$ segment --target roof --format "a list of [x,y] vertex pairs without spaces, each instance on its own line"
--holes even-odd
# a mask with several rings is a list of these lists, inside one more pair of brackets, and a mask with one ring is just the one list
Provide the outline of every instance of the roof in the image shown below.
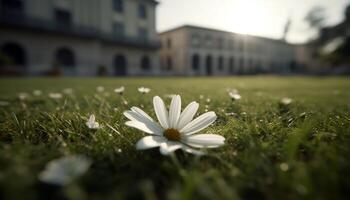
[[[208,31],[212,31],[224,33],[239,35],[247,35],[245,34],[241,34],[233,32],[217,29],[213,28],[198,26],[194,25],[190,25],[186,24],[186,25],[179,26],[159,33],[160,35],[172,32],[183,29],[199,29]],[[268,40],[272,41],[287,44],[291,44],[287,42],[282,40],[270,38],[262,37],[260,36],[248,35],[246,36],[257,38]]]

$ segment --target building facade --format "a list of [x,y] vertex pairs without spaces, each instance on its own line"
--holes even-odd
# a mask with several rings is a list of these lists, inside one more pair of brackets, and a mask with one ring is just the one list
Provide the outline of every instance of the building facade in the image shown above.
[[295,50],[294,46],[280,40],[276,40],[259,37],[243,35],[234,33],[201,27],[191,26],[183,26],[161,33],[160,35],[162,46],[160,53],[161,65],[161,69],[162,73],[172,75],[219,75],[242,74],[271,73],[288,73],[293,71],[296,65]]
[[94,76],[98,74],[113,75],[152,75],[160,73],[158,50],[160,46],[159,37],[155,28],[155,9],[158,3],[153,0],[0,0],[0,74],[18,74],[39,75],[58,71],[64,75]]

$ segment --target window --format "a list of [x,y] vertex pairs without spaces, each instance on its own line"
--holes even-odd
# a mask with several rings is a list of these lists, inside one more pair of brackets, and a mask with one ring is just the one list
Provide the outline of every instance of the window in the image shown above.
[[145,28],[139,28],[138,33],[139,38],[143,39],[147,39],[148,35],[147,29]]
[[72,21],[72,17],[70,11],[62,9],[56,9],[55,12],[55,20],[58,26],[62,27],[66,27],[71,25]]
[[112,31],[114,36],[124,36],[124,25],[122,23],[116,22],[118,23],[114,23],[112,26]]
[[68,48],[63,47],[63,48],[58,49],[56,52],[55,59],[56,57],[56,62],[60,67],[69,68],[73,68],[75,65],[75,57],[73,51]]
[[113,0],[113,10],[117,12],[121,12],[119,13],[123,12],[124,8],[122,7],[124,7],[123,4],[123,0]]
[[114,74],[117,76],[123,76],[127,74],[127,62],[126,58],[123,54],[119,54],[115,56],[114,61]]
[[151,65],[150,60],[147,56],[143,56],[141,60],[141,68],[143,71],[147,71],[151,70]]
[[173,66],[172,68],[173,64],[172,66],[172,60],[170,56],[168,57],[167,58],[167,69],[168,71],[172,70]]
[[143,4],[139,4],[138,10],[138,14],[139,18],[145,19],[146,17],[147,19],[147,13],[146,6]]
[[199,35],[195,34],[194,33],[191,37],[191,42],[193,47],[198,47],[200,44],[200,40]]
[[167,41],[167,48],[170,49],[172,45],[172,42],[170,38],[168,38]]
[[210,36],[206,36],[205,40],[206,44],[206,46],[210,48],[212,45],[212,38]]
[[223,57],[221,56],[219,56],[218,61],[218,68],[219,70],[223,70]]
[[195,54],[192,56],[192,69],[195,71],[199,70],[200,66],[200,59],[199,55]]
[[234,59],[232,56],[229,60],[229,70],[230,74],[233,74],[234,72]]
[[1,66],[1,64],[6,64],[19,66],[24,67],[26,63],[26,53],[23,47],[20,45],[16,43],[6,43],[1,49],[0,54],[2,54],[8,61],[8,63],[0,63],[0,68]]

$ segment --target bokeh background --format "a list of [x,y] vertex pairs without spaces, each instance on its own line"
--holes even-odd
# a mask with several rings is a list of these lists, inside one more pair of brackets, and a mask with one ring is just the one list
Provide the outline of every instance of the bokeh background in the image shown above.
[[273,0],[262,1],[256,0],[164,0],[160,1],[150,0],[24,0],[0,0],[0,76],[6,76],[186,76],[217,76],[261,74],[349,74],[349,59],[350,9],[348,0],[322,1],[311,0],[303,1],[285,0],[281,1]]

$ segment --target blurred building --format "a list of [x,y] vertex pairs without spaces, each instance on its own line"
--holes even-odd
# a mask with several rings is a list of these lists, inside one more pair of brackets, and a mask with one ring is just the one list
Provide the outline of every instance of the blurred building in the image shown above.
[[160,44],[155,28],[155,8],[158,3],[154,0],[0,0],[0,74],[24,74],[35,75],[55,73],[66,75],[75,75],[90,76],[99,74],[112,75],[146,75],[159,73],[159,59],[157,51]]
[[287,73],[294,72],[297,65],[295,49],[296,47],[281,40],[277,40],[259,37],[243,35],[239,34],[201,27],[191,26],[186,25],[161,33],[160,36],[162,44],[160,55],[161,60],[162,72],[166,74],[189,75],[218,75],[241,74],[272,73]]

